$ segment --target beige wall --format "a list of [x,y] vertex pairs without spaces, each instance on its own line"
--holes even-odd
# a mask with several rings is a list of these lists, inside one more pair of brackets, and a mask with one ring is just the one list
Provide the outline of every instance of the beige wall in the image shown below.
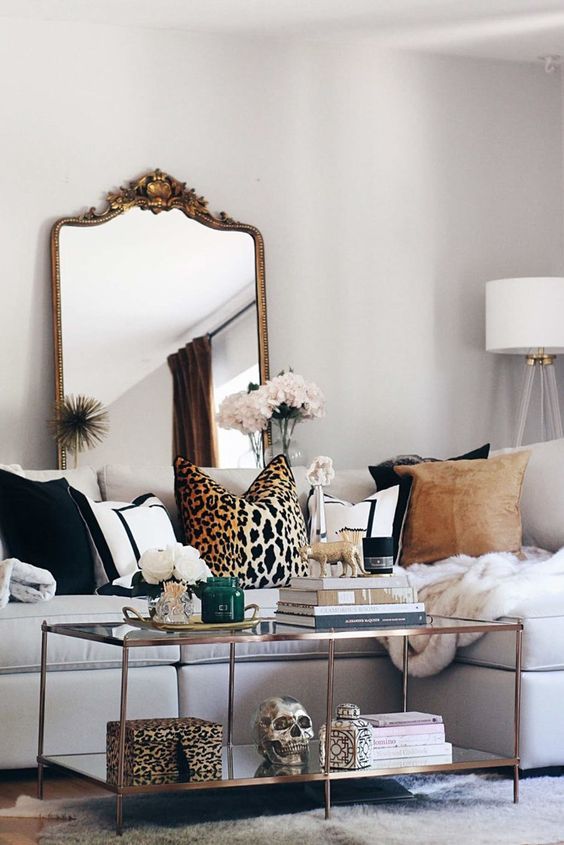
[[328,396],[327,420],[303,426],[299,435],[310,457],[319,452],[333,455],[339,466],[358,466],[406,449],[441,455],[469,448],[491,437],[497,446],[508,442],[519,380],[516,362],[483,352],[483,281],[500,276],[562,273],[560,81],[534,65],[430,57],[379,51],[370,43],[292,43],[213,38],[166,31],[3,20],[0,36],[0,70],[4,83],[2,128],[4,213],[2,230],[0,442],[2,462],[18,461],[28,466],[52,465],[55,455],[45,425],[53,388],[47,235],[53,219],[102,201],[105,191],[156,165],[187,181],[210,199],[210,205],[260,227],[265,237],[272,372],[290,364],[322,385]]

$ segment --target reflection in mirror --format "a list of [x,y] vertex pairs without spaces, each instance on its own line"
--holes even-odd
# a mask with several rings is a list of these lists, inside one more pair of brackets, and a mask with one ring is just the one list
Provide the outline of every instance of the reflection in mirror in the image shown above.
[[59,221],[52,232],[56,324],[57,396],[81,393],[99,400],[109,409],[110,433],[103,443],[82,457],[82,463],[169,464],[177,452],[201,465],[238,466],[248,461],[249,440],[238,432],[218,429],[215,422],[216,407],[224,396],[267,378],[262,242],[257,231],[222,217],[213,219],[209,212],[189,214],[185,208],[171,207],[164,213],[148,214],[146,204],[118,210]]

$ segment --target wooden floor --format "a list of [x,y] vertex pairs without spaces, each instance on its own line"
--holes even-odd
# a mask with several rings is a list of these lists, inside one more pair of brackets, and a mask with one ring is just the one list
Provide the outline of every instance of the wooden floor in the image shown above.
[[[107,792],[83,780],[63,775],[47,772],[45,777],[44,798],[53,800],[63,798],[78,798],[96,795],[109,795]],[[0,845],[35,845],[39,840],[39,835],[46,825],[54,823],[47,820],[35,819],[7,819],[0,817]],[[20,795],[36,796],[36,788],[37,776],[35,770],[19,770],[15,772],[0,772],[0,810],[13,806]]]
[[[108,792],[80,779],[45,771],[44,797],[49,800],[86,797],[94,795],[108,795]],[[41,831],[49,824],[62,822],[37,819],[5,819],[0,817],[0,845],[37,845]],[[36,796],[36,770],[19,770],[15,772],[0,772],[0,809],[13,806],[20,795]],[[553,845],[564,845],[563,841]]]

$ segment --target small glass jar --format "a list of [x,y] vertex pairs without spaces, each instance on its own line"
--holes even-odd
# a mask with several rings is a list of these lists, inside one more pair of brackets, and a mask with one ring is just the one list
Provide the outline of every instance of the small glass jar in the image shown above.
[[244,592],[239,586],[239,579],[235,577],[208,577],[201,598],[202,611],[201,609],[202,623],[220,623],[241,622],[244,618]]

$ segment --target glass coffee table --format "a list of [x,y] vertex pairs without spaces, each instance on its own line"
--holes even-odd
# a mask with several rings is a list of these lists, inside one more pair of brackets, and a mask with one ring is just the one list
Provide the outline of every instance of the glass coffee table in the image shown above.
[[[42,624],[42,633],[38,752],[38,797],[43,798],[43,777],[45,767],[67,771],[96,783],[116,795],[116,832],[121,835],[123,824],[123,796],[145,792],[186,791],[227,787],[246,787],[293,782],[319,782],[324,792],[325,817],[329,819],[331,811],[331,787],[334,782],[349,779],[433,772],[449,772],[507,767],[513,772],[513,800],[517,803],[519,794],[519,744],[522,638],[523,625],[520,620],[488,621],[429,616],[425,625],[415,627],[317,631],[280,624],[272,619],[262,619],[251,629],[223,629],[183,632],[169,632],[146,627],[137,627],[124,622]],[[515,678],[512,715],[514,731],[513,756],[505,757],[478,750],[454,747],[452,762],[402,767],[401,760],[381,761],[383,765],[371,769],[339,771],[330,769],[331,723],[332,718],[335,663],[335,645],[338,640],[389,637],[403,637],[403,674],[402,697],[398,710],[406,711],[408,692],[409,636],[443,634],[505,632],[515,640]],[[124,783],[125,755],[125,725],[127,713],[129,653],[131,649],[168,645],[175,645],[229,643],[227,741],[223,753],[222,777],[218,780],[132,786]],[[236,649],[240,643],[295,640],[318,640],[327,642],[326,723],[329,727],[325,737],[325,767],[320,767],[317,743],[312,743],[309,764],[297,774],[275,774],[263,777],[258,770],[262,759],[252,744],[237,746],[233,744],[233,720],[235,701]],[[44,754],[45,708],[47,689],[47,667],[48,639],[50,635],[72,637],[121,647],[121,689],[119,711],[120,730],[117,784],[106,780],[106,752],[83,754]],[[261,664],[257,661],[257,672]]]

